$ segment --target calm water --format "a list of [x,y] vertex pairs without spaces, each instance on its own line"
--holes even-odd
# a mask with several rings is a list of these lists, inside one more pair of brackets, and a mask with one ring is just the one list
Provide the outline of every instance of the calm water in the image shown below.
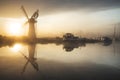
[[106,45],[106,47],[103,43],[89,44],[73,44],[67,43],[63,45],[64,44],[32,44],[30,45],[17,43],[12,46],[2,46],[0,49],[0,80],[46,80],[120,80],[120,44],[118,41],[116,44]]

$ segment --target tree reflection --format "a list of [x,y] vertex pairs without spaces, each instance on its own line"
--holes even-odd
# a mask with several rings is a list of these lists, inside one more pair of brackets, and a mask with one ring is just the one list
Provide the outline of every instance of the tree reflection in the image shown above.
[[65,51],[69,52],[73,50],[75,49],[73,48],[85,47],[87,45],[84,43],[80,43],[76,42],[78,43],[74,42],[75,43],[71,42],[64,42],[63,45],[63,49],[65,49]]

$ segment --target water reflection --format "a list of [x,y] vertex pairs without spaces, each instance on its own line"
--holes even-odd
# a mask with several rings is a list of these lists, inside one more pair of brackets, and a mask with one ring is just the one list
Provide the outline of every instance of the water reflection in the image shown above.
[[[19,44],[15,44],[13,48],[11,48],[15,51],[19,51],[27,61],[25,64],[21,73],[23,74],[24,73],[26,69],[28,64],[30,63],[36,71],[39,71],[39,67],[37,61],[37,57],[34,56],[37,55],[36,45],[38,44],[34,43],[30,43],[32,44],[27,44],[28,46],[28,53],[29,53],[28,57],[24,54],[26,53],[24,53],[19,49],[21,49],[21,45]],[[86,43],[82,43],[74,42],[75,43],[71,42],[65,42],[61,45],[63,45],[63,50],[64,48],[66,52],[70,52],[74,50],[74,48],[85,47],[86,47]],[[108,47],[108,45],[109,45],[112,43],[106,43]],[[105,44],[104,42],[104,46],[106,46]]]
[[[85,47],[86,47],[86,44],[88,43],[81,42],[83,43],[77,42],[64,42],[63,45],[63,49],[65,49],[65,51],[69,52],[74,50],[74,48]],[[110,42],[105,42],[104,41],[103,46],[108,46],[112,44],[111,40]],[[94,44],[94,43],[93,42],[93,44]]]
[[21,50],[22,45],[20,44],[16,44],[10,49],[16,52],[20,50]]
[[84,43],[77,43],[65,42],[63,45],[63,49],[65,49],[65,51],[69,52],[73,50],[75,49],[73,48],[85,47],[87,45]]
[[35,58],[36,50],[36,44],[29,44],[28,46],[28,50],[29,56],[28,57],[24,55],[24,52],[23,54],[20,50],[20,52],[24,57],[27,61],[24,66],[23,68],[22,75],[24,73],[29,62],[37,72],[39,69],[37,62],[36,63],[37,58]]
[[[107,44],[107,46],[102,43],[86,44],[88,43],[74,43],[66,42],[58,45],[56,43],[54,44],[40,44],[36,43],[32,44],[28,44],[22,45],[22,47],[26,46],[26,49],[28,52],[23,51],[17,43],[16,47],[13,43],[14,47],[14,49],[18,49],[19,47],[19,51],[18,51],[21,57],[19,58],[12,58],[14,59],[10,61],[8,60],[11,60],[7,57],[2,57],[5,59],[1,60],[0,61],[1,64],[0,69],[0,78],[3,77],[3,80],[8,80],[12,79],[19,80],[24,80],[19,78],[21,78],[21,71],[22,73],[22,77],[25,77],[25,80],[82,80],[90,80],[97,79],[95,80],[101,79],[99,80],[104,80],[108,79],[109,80],[120,79],[120,77],[118,76],[120,73],[120,61],[119,56],[120,58],[119,52],[120,52],[118,48],[120,47],[120,43],[116,43],[114,48],[116,48],[115,51],[117,55],[115,56],[113,56],[113,52],[111,51],[114,51],[113,46],[114,45]],[[64,53],[69,53],[67,52],[72,53],[74,54],[66,54]],[[79,53],[79,52],[82,54],[75,54],[76,52]],[[82,47],[84,48],[82,49],[78,49]],[[10,62],[7,63],[7,60]],[[7,50],[6,46],[5,49]],[[29,63],[30,65],[30,66],[28,65]],[[22,53],[22,57],[21,55]],[[37,54],[37,58],[36,56]]]
[[105,45],[103,46],[108,46],[112,44],[112,41],[108,41],[103,43]]

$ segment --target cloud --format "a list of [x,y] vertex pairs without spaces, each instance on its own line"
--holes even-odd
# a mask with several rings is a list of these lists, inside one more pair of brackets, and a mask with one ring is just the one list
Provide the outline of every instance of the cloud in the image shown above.
[[[31,6],[32,4],[35,5],[37,4],[39,8],[40,5],[43,9],[43,10],[47,11],[46,10],[52,11],[50,10],[57,10],[55,11],[60,10],[67,10],[80,9],[95,10],[105,9],[112,8],[116,8],[120,7],[120,0],[38,0],[34,2],[35,1],[31,0],[33,2],[29,2],[32,3]],[[27,4],[27,1],[26,2]]]
[[18,8],[19,10],[21,5],[27,6],[25,7],[30,10],[27,11],[34,11],[34,9],[38,8],[40,11],[41,16],[43,14],[48,14],[53,13],[66,11],[79,10],[87,12],[91,12],[105,10],[107,9],[120,8],[120,0],[1,0],[0,3],[1,16],[2,14],[3,16],[5,12],[7,13],[11,11],[12,12],[17,14],[17,10],[19,13]]

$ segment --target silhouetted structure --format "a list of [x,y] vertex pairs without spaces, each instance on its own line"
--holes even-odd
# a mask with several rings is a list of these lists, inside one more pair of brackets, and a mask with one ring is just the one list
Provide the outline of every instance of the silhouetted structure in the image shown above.
[[29,18],[26,11],[24,7],[22,6],[21,8],[23,11],[25,15],[28,20],[26,23],[28,22],[29,23],[29,27],[28,36],[30,42],[35,42],[36,41],[36,37],[35,24],[37,21],[36,20],[38,17],[38,13],[39,11],[37,9],[35,13],[34,11],[34,14],[30,17],[32,18]]

